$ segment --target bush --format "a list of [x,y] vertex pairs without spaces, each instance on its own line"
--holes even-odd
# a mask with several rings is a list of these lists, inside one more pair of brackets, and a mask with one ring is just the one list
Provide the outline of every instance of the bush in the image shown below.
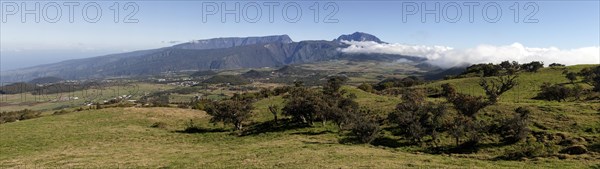
[[569,80],[571,84],[574,84],[574,81],[578,80],[577,79],[577,73],[571,72],[569,72],[565,74],[565,77]]
[[586,68],[582,70],[579,74],[579,75],[583,76],[583,81],[594,87],[593,90],[593,91],[598,92],[600,92],[600,66],[596,66],[598,67],[588,68]]
[[356,116],[352,118],[350,127],[351,135],[357,139],[360,143],[369,143],[376,139],[379,135],[380,130],[380,126],[376,119],[369,117],[369,115],[373,113],[372,112],[366,109],[362,109]]
[[514,117],[510,119],[507,119],[503,120],[502,125],[499,129],[500,134],[504,142],[510,143],[514,143],[520,141],[524,139],[529,135],[530,129],[528,128],[529,120],[529,116],[531,112],[528,108],[520,107],[515,110],[516,113]]
[[560,153],[570,154],[573,155],[577,155],[584,154],[588,152],[588,149],[583,145],[574,145],[569,147],[568,147],[560,151]]
[[194,98],[190,104],[192,109],[201,110],[205,110],[205,109],[207,105],[207,104],[211,103],[211,100],[203,98]]
[[378,134],[380,130],[379,124],[375,122],[367,120],[360,120],[353,123],[351,129],[352,134],[362,143],[369,143],[379,136],[378,135]]
[[362,90],[366,92],[370,92],[370,93],[374,92],[373,86],[370,84],[366,83],[362,83],[362,84],[357,87],[357,88]]
[[414,76],[408,76],[410,77],[402,78],[403,79],[395,78],[388,78],[381,81],[373,86],[374,89],[380,91],[391,88],[400,87],[409,87],[421,84],[423,83],[420,79]]
[[498,158],[509,160],[519,160],[524,158],[545,157],[556,155],[558,151],[558,147],[556,145],[541,143],[543,142],[528,142],[524,144],[522,144],[517,147],[507,150],[507,152],[502,156]]
[[538,94],[534,99],[538,99],[552,101],[566,101],[567,98],[572,95],[572,90],[568,88],[563,85],[555,84],[545,83],[540,86],[541,91]]
[[431,136],[434,142],[437,141],[438,132],[445,130],[445,125],[442,119],[443,119],[446,114],[446,107],[440,103],[440,105],[430,102],[425,102],[425,95],[422,90],[414,89],[410,89],[405,92],[402,97],[403,102],[397,105],[396,110],[388,115],[388,120],[392,123],[396,124],[402,132],[401,134],[413,142],[416,143],[422,142],[425,136]]
[[218,102],[213,102],[207,105],[205,109],[207,113],[213,117],[210,120],[211,123],[216,123],[221,122],[225,124],[233,124],[236,130],[241,130],[243,126],[243,122],[249,120],[251,116],[251,111],[253,108],[251,103],[239,100],[226,100]]
[[24,109],[24,110],[17,111],[3,112],[0,113],[0,124],[5,123],[18,121],[16,120],[25,120],[35,118],[40,116],[41,112],[28,109]]
[[52,114],[54,115],[60,115],[70,113],[69,111],[62,109],[64,110],[56,111]]
[[453,104],[454,108],[463,115],[468,117],[475,118],[477,113],[482,109],[488,106],[489,105],[488,103],[483,97],[479,96],[474,96],[458,93],[452,98],[448,98],[449,102]]
[[529,72],[536,72],[540,69],[544,67],[544,66],[543,62],[537,61],[532,61],[532,62],[524,64],[521,65],[521,69]]
[[564,66],[566,65],[557,63],[553,63],[548,66],[550,67],[566,67]]

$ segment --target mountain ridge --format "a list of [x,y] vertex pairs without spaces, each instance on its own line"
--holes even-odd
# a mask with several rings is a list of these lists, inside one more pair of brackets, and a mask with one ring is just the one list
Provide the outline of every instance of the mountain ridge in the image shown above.
[[295,42],[287,35],[275,35],[259,37],[240,37],[216,38],[194,41],[156,49],[144,50],[71,60],[2,72],[1,79],[4,82],[26,81],[37,78],[51,76],[71,80],[129,76],[152,75],[167,72],[187,70],[214,70],[248,68],[269,67],[274,67],[292,64],[299,64],[343,58],[392,60],[406,56],[394,55],[367,54],[357,55],[342,53],[337,49],[349,46],[341,40],[364,40],[385,43],[375,36],[364,33],[357,32],[350,35],[342,35],[338,39],[330,41],[322,40],[308,40]]

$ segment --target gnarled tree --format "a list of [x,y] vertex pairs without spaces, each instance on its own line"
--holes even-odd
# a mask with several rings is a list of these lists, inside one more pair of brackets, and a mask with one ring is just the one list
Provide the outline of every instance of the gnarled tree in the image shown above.
[[225,100],[218,102],[213,102],[209,104],[205,107],[207,113],[213,117],[210,120],[211,123],[216,123],[221,122],[225,124],[233,124],[236,130],[241,130],[243,126],[243,122],[247,121],[251,116],[251,111],[253,108],[251,103],[243,101],[237,100]]

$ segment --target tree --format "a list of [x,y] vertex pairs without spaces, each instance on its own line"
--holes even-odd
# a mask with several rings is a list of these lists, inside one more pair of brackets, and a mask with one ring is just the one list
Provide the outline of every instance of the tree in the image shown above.
[[243,127],[243,122],[247,121],[251,116],[252,112],[251,111],[253,108],[251,103],[249,102],[238,100],[226,100],[218,102],[213,102],[205,107],[207,114],[211,115],[212,117],[210,120],[211,123],[216,123],[221,122],[225,124],[233,124],[236,130],[241,130]]
[[388,120],[398,126],[398,128],[402,130],[402,135],[416,143],[423,142],[422,138],[429,135],[435,144],[437,142],[440,131],[444,130],[444,124],[442,119],[446,114],[446,107],[442,104],[437,104],[430,102],[425,102],[425,95],[423,91],[418,89],[408,89],[404,93],[402,97],[403,102],[397,105],[396,110],[388,115]]
[[553,63],[548,66],[550,67],[563,67],[566,65],[557,63]]
[[529,72],[536,72],[540,69],[544,67],[544,66],[543,62],[537,61],[532,61],[532,62],[524,64],[521,65],[521,69],[525,70]]
[[569,72],[565,74],[565,77],[569,80],[571,84],[574,84],[574,81],[578,80],[577,79],[577,73],[571,72]]
[[414,76],[408,76],[408,77],[400,79],[401,78],[388,78],[381,81],[373,86],[374,89],[380,91],[391,88],[398,87],[410,87],[416,85],[422,84],[423,83],[418,77]]
[[334,96],[336,97],[340,95],[340,88],[347,80],[348,79],[340,76],[332,76],[334,77],[330,77],[327,82],[323,87],[323,94],[330,96]]
[[500,63],[499,66],[503,68],[502,69],[506,70],[507,72],[511,74],[516,73],[519,69],[520,65],[519,63],[515,61],[511,62],[507,61],[504,61]]
[[484,77],[495,76],[499,74],[501,69],[502,69],[502,66],[498,65],[495,65],[491,63],[487,64],[475,64],[468,67],[467,67],[466,71],[461,74],[464,75],[473,73],[477,74],[482,73]]
[[341,86],[348,80],[342,77],[330,77],[327,82],[323,87],[323,101],[325,102],[324,106],[319,114],[324,125],[326,123],[326,119],[331,119],[340,128],[342,128],[342,125],[349,123],[351,117],[357,111],[359,106],[357,102],[353,100],[357,97],[353,94],[345,95],[345,91],[341,90]]
[[291,116],[294,121],[308,124],[312,125],[317,115],[321,113],[325,106],[326,102],[322,98],[321,93],[315,91],[305,87],[299,86],[294,88],[290,90],[289,94],[284,96],[285,101],[285,105],[282,110],[284,115]]
[[593,91],[600,92],[600,66],[595,66],[597,67],[590,68],[586,68],[582,70],[579,74],[582,76],[583,76],[583,81],[589,84],[589,85],[594,86]]
[[455,109],[463,115],[474,119],[476,118],[476,114],[482,109],[488,106],[489,106],[489,102],[484,99],[483,97],[479,96],[473,96],[459,93],[453,98],[449,98],[450,103],[452,103]]
[[499,77],[491,78],[487,79],[483,77],[481,77],[480,85],[484,89],[487,96],[488,101],[491,102],[488,104],[495,104],[498,100],[500,95],[511,89],[515,86],[517,85],[516,78],[517,80],[518,76],[517,74],[510,75],[512,74],[506,74],[508,75],[497,76]]
[[448,102],[450,102],[458,112],[465,116],[475,118],[478,111],[490,105],[490,102],[485,100],[482,96],[473,96],[456,92],[456,89],[452,85],[448,84],[442,85],[443,89],[443,94],[446,98]]

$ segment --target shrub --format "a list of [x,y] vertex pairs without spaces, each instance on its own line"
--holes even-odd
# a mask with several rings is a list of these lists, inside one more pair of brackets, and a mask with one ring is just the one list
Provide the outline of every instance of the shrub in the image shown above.
[[537,61],[532,61],[532,62],[524,64],[521,65],[521,69],[529,72],[536,72],[540,69],[544,67],[544,66],[543,62]]
[[449,98],[452,98],[456,96],[457,92],[455,88],[451,85],[447,83],[441,85],[442,89],[442,96]]
[[388,115],[388,120],[392,123],[396,124],[401,131],[403,136],[416,143],[423,142],[422,138],[426,136],[431,136],[434,142],[437,140],[438,132],[444,130],[444,125],[442,119],[446,112],[446,108],[444,105],[440,105],[430,102],[425,102],[425,96],[423,90],[413,89],[408,89],[402,97],[403,102],[397,105],[396,110]]
[[513,160],[517,160],[525,158],[541,157],[545,157],[550,156],[557,154],[558,151],[558,147],[556,145],[548,144],[540,142],[528,142],[526,143],[511,149],[507,150],[507,151],[504,156],[498,157],[502,159]]
[[456,94],[453,98],[449,98],[450,103],[452,103],[455,109],[463,115],[468,117],[475,118],[477,113],[482,109],[488,106],[489,105],[488,103],[483,97],[479,96],[474,96],[458,93],[460,94]]
[[574,145],[569,147],[568,147],[560,151],[560,153],[570,154],[573,155],[577,155],[584,154],[588,152],[588,149],[583,145]]
[[24,109],[24,110],[15,111],[5,112],[1,112],[0,115],[0,124],[5,123],[18,121],[16,120],[25,120],[35,118],[40,116],[41,112],[28,109]]
[[569,80],[571,84],[574,84],[574,81],[578,80],[577,79],[577,73],[571,72],[567,72],[565,75],[565,77]]
[[381,81],[373,86],[374,89],[380,91],[391,88],[398,87],[409,87],[421,84],[423,83],[420,79],[415,76],[408,76],[410,77],[402,78],[403,79],[395,78],[388,78]]
[[594,87],[593,90],[593,91],[598,92],[600,92],[600,66],[598,66],[596,67],[590,68],[586,68],[582,70],[579,74],[582,76],[583,76],[583,81]]
[[353,118],[352,119],[351,125],[350,127],[351,135],[357,139],[360,143],[369,143],[371,142],[379,136],[380,128],[380,126],[378,122],[373,118],[368,117],[368,115],[372,113],[368,110],[364,109],[357,113],[359,114]]
[[362,90],[366,92],[372,92],[370,93],[374,92],[373,86],[370,84],[366,83],[362,83],[362,84],[357,87],[357,88]]
[[205,108],[207,113],[213,117],[210,120],[211,123],[216,123],[221,122],[225,124],[233,124],[236,130],[241,130],[243,126],[243,122],[247,121],[251,116],[251,111],[253,108],[251,103],[243,101],[237,100],[226,100],[218,102],[213,102]]
[[571,95],[572,91],[568,88],[563,85],[553,84],[555,85],[553,85],[549,83],[545,83],[540,86],[541,91],[535,98],[535,99],[539,99],[553,101],[566,101],[567,98]]
[[550,67],[563,67],[566,65],[557,63],[553,63],[548,66]]
[[352,125],[351,131],[354,136],[362,143],[369,143],[378,137],[378,133],[380,130],[379,124],[375,122],[367,120],[361,120],[354,122]]
[[510,143],[514,143],[520,141],[524,139],[529,135],[530,129],[528,128],[529,120],[529,116],[531,112],[528,108],[520,107],[515,110],[516,113],[515,116],[509,119],[507,119],[503,120],[503,124],[502,125],[499,129],[500,134],[504,142]]
[[55,115],[60,115],[70,113],[69,111],[63,109],[63,110],[56,111],[52,114]]

